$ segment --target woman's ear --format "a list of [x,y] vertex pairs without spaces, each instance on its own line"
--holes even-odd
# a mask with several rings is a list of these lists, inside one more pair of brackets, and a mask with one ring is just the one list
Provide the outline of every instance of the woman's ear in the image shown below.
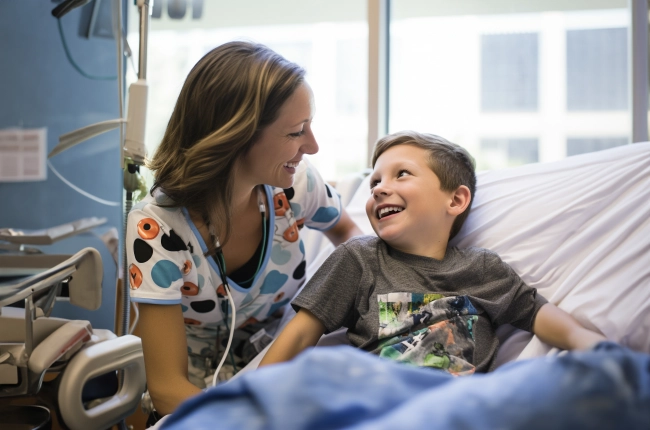
[[451,195],[450,204],[448,208],[448,212],[450,215],[457,216],[461,214],[466,210],[470,203],[471,199],[471,193],[468,187],[464,185],[460,185]]

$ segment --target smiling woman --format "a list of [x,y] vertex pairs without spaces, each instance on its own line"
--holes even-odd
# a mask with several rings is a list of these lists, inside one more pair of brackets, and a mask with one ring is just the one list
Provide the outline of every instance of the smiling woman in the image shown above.
[[319,148],[311,129],[313,106],[313,94],[308,84],[302,83],[279,112],[278,119],[261,132],[258,141],[241,160],[241,176],[255,183],[275,184],[283,188],[291,188],[296,170],[304,154],[315,154]]
[[[300,232],[303,226],[323,231],[336,245],[361,232],[341,207],[339,197],[302,156],[319,151],[311,126],[314,109],[312,91],[304,79],[305,70],[262,45],[243,42],[229,42],[210,51],[191,70],[183,86],[161,143],[148,167],[154,172],[155,180],[150,194],[129,215],[126,238],[132,300],[141,304],[140,328],[145,358],[148,386],[156,410],[162,415],[172,412],[182,401],[199,392],[215,378],[226,379],[257,354],[272,339],[283,310],[305,280],[305,254]],[[222,364],[227,355],[230,359],[220,375],[217,363]]]

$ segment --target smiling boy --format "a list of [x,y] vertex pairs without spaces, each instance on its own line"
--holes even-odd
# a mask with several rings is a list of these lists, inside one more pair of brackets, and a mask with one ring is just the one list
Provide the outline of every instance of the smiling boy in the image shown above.
[[370,178],[371,194],[366,206],[366,212],[377,237],[355,237],[337,248],[311,279],[292,304],[299,312],[282,332],[261,362],[260,366],[291,359],[307,347],[314,346],[323,334],[345,327],[351,344],[384,357],[421,366],[437,368],[459,375],[492,370],[499,344],[495,328],[507,323],[537,335],[542,341],[562,349],[586,349],[605,339],[602,335],[585,329],[568,314],[548,302],[529,286],[494,252],[479,248],[460,249],[448,246],[448,241],[458,233],[469,213],[476,185],[473,159],[463,148],[434,135],[406,131],[387,136],[377,143],[373,157],[373,171]]

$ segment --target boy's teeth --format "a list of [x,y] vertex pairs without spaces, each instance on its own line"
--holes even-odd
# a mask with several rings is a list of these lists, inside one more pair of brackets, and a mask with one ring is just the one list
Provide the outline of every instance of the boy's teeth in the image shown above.
[[400,212],[404,209],[400,207],[383,207],[385,208],[381,208],[378,212],[378,218],[382,218],[384,214],[392,212]]
[[298,166],[299,164],[299,162],[288,162],[287,164],[286,162],[284,166],[287,167],[294,168]]

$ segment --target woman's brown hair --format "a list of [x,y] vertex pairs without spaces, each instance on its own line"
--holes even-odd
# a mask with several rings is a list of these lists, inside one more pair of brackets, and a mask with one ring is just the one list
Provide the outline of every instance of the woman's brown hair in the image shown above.
[[[155,178],[151,193],[160,187],[172,201],[173,207],[185,207],[191,212],[199,213],[214,226],[222,245],[228,240],[231,228],[231,202],[234,179],[234,167],[236,160],[245,155],[256,141],[262,129],[276,120],[283,104],[304,81],[305,71],[299,66],[287,60],[264,45],[238,41],[224,44],[207,53],[191,70],[182,88],[162,140],[153,157],[146,166],[154,172]],[[209,252],[214,252],[213,245],[208,243]]]

